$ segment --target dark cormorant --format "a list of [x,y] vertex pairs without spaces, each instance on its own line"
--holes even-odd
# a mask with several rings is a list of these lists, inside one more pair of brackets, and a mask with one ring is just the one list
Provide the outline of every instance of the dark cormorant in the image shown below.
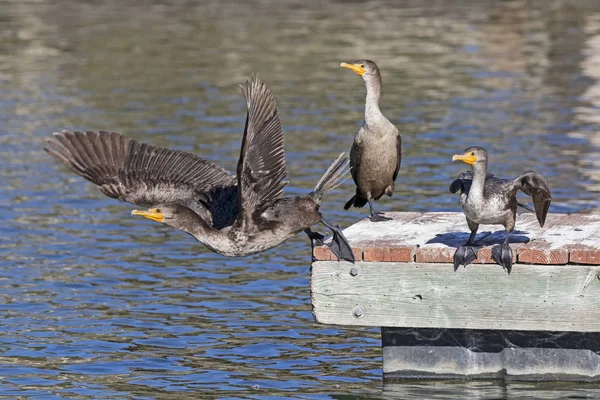
[[379,103],[381,95],[382,81],[378,66],[371,60],[358,60],[351,64],[341,63],[341,67],[349,68],[362,77],[366,87],[365,119],[362,126],[355,136],[350,155],[351,174],[356,185],[356,194],[345,204],[344,209],[348,210],[351,206],[362,207],[368,203],[370,208],[370,217],[372,221],[389,220],[374,211],[372,202],[380,198],[385,194],[391,197],[394,191],[394,184],[401,164],[402,152],[402,145],[401,136],[395,126],[380,112]]
[[247,116],[236,176],[212,162],[190,153],[143,144],[114,132],[56,132],[45,150],[77,174],[99,186],[101,191],[107,196],[151,209],[131,212],[187,232],[211,250],[225,256],[245,256],[270,249],[303,231],[310,236],[312,245],[321,244],[323,236],[310,230],[310,226],[321,222],[333,232],[333,240],[329,245],[338,258],[354,261],[353,252],[340,230],[322,217],[318,205],[326,192],[338,184],[348,165],[348,159],[343,153],[336,159],[310,194],[294,197],[282,197],[287,173],[285,162],[282,126],[272,93],[256,76],[241,88],[247,104]]

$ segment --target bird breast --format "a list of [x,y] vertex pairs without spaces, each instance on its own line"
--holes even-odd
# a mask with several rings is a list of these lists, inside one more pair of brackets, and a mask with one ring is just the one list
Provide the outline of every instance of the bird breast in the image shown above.
[[461,207],[465,215],[471,220],[479,224],[503,224],[511,214],[511,210],[506,206],[506,202],[502,200],[499,196],[492,196],[488,198],[474,198],[465,194],[461,194]]

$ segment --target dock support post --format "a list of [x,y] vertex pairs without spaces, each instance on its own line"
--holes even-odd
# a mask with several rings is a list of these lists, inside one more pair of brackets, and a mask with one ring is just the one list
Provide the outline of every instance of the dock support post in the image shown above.
[[420,378],[435,379],[497,379],[511,381],[536,381],[543,380],[600,382],[600,334],[595,332],[508,331],[496,330],[389,328],[383,327],[382,333],[383,367],[384,381]]

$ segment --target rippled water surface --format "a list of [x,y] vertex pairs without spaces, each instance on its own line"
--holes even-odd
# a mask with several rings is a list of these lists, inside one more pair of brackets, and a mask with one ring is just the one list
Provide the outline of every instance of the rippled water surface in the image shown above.
[[[457,199],[447,194],[448,183],[463,167],[450,163],[451,155],[470,145],[481,144],[491,152],[490,169],[509,176],[533,167],[545,175],[553,191],[553,212],[592,212],[600,206],[600,1],[324,1],[181,2],[0,0],[0,311],[0,395],[12,398],[256,398],[354,399],[363,398],[593,398],[595,390],[582,386],[415,383],[382,386],[378,329],[345,329],[314,324],[311,312],[309,281],[310,249],[303,235],[263,254],[241,259],[219,257],[183,234],[162,225],[128,215],[132,207],[105,197],[92,185],[64,169],[42,151],[43,142],[54,130],[67,129],[116,130],[149,143],[192,151],[234,170],[246,113],[238,85],[255,71],[271,86],[284,123],[291,195],[308,192],[337,153],[348,149],[362,118],[365,91],[361,79],[338,63],[364,57],[378,61],[384,80],[383,111],[403,134],[405,157],[394,197],[378,203],[383,210],[458,210]],[[349,182],[330,194],[322,209],[332,221],[348,226],[366,214],[366,210],[344,212],[341,207],[354,190]]]

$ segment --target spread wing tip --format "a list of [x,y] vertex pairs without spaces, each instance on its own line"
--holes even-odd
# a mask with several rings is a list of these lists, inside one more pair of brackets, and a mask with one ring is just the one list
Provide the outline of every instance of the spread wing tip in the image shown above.
[[268,86],[259,78],[258,74],[253,74],[241,88],[247,104],[247,112],[246,125],[237,170],[238,184],[240,188],[239,195],[239,201],[246,219],[252,213],[265,207],[281,196],[286,182],[284,180],[287,174],[283,138],[283,131],[273,94]]
[[547,183],[542,175],[534,171],[527,171],[518,177],[517,178],[517,184],[520,189],[532,198],[537,219],[541,227],[543,227],[548,213],[552,197],[551,193],[548,187]]

